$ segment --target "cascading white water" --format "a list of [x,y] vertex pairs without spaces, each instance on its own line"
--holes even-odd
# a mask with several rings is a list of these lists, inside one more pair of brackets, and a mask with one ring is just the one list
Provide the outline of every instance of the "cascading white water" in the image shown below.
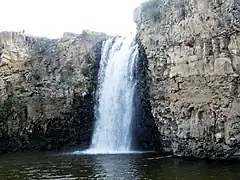
[[134,64],[138,54],[138,48],[134,41],[134,35],[130,35],[132,36],[124,37],[110,38],[103,44],[101,61],[100,64],[100,68],[98,76],[98,93],[97,91],[98,102],[95,110],[96,122],[91,146],[87,153],[116,153],[129,152],[131,144],[131,134],[130,130],[133,108],[133,100],[135,84],[136,84],[134,77]]

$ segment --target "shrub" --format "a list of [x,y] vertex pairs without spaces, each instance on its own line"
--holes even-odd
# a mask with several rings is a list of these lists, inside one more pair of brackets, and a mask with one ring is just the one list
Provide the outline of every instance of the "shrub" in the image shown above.
[[155,22],[162,17],[161,16],[160,6],[163,2],[163,0],[149,0],[149,1],[142,3],[141,7],[141,11],[143,15],[146,19],[153,20]]

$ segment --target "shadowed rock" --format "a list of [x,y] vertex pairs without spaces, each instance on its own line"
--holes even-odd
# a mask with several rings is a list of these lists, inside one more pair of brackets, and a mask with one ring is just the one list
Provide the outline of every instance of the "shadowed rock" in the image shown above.
[[28,36],[17,32],[1,32],[0,35],[0,152],[24,150],[44,150],[68,148],[78,146],[87,147],[90,142],[94,115],[94,97],[99,61],[101,54],[101,47],[102,41],[108,37],[101,33],[85,31],[80,35],[65,33],[63,37],[59,39],[51,39]]
[[203,158],[216,158],[221,159],[228,158],[232,158],[239,155],[240,149],[240,109],[239,88],[240,80],[239,76],[240,70],[240,33],[239,29],[240,25],[240,5],[238,0],[228,0],[224,1],[206,0],[201,1],[191,0],[182,1],[176,0],[150,0],[135,10],[135,21],[137,25],[140,40],[144,47],[148,61],[148,65],[147,70],[149,78],[149,94],[152,114],[159,131],[163,150],[178,156],[193,156]]

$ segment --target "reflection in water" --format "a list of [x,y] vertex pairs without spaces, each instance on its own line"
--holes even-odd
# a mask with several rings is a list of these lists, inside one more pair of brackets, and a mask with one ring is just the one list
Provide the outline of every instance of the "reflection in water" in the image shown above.
[[0,156],[0,179],[6,180],[27,179],[34,180],[38,179],[65,180],[81,179],[116,180],[140,180],[144,179],[149,180],[153,179],[168,180],[236,180],[240,179],[240,174],[239,170],[240,166],[240,162],[221,162],[197,160],[187,160],[172,158],[164,158],[156,154],[133,154],[111,155],[67,155],[35,153],[27,153],[23,154],[9,154]]
[[135,155],[127,154],[129,155],[111,155],[95,156],[95,164],[93,168],[95,169],[97,175],[98,174],[104,174],[104,176],[102,176],[102,179],[108,180],[117,179],[121,180],[130,179],[140,179],[140,178],[136,172],[136,160]]

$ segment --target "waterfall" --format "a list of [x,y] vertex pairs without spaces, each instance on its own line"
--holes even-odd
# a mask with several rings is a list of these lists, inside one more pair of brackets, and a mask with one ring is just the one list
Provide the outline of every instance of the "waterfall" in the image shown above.
[[134,65],[138,55],[138,48],[134,40],[136,35],[132,35],[127,37],[121,37],[111,38],[103,43],[101,60],[98,78],[98,85],[97,96],[98,102],[96,103],[95,112],[96,122],[90,149],[87,151],[90,153],[116,153],[129,152],[131,147],[131,124],[133,109],[133,99],[136,82],[134,76]]

